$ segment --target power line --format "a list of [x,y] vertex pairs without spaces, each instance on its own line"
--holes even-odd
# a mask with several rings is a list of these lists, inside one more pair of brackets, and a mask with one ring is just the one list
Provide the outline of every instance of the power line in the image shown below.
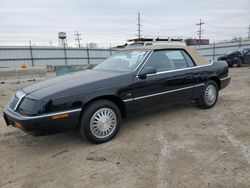
[[75,41],[76,39],[79,49],[81,47],[80,40],[82,39],[80,38],[81,34],[77,31],[76,32],[74,35],[76,36]]
[[203,22],[202,21],[200,18],[200,22],[195,25],[199,26],[199,30],[196,32],[198,32],[199,40],[199,47],[201,43],[201,38],[204,31],[203,29],[202,31],[202,25],[206,24]]
[[137,28],[138,34],[138,39],[142,38],[141,37],[141,24],[140,13],[138,13],[138,24],[137,22],[138,30]]

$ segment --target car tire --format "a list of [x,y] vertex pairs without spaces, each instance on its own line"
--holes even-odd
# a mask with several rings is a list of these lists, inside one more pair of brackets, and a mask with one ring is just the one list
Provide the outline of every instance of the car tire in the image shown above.
[[233,63],[232,62],[228,63],[230,62],[226,63],[228,64],[228,67],[233,67]]
[[237,67],[241,67],[242,65],[242,59],[240,57],[237,62]]
[[86,107],[83,111],[80,123],[79,130],[80,133],[83,139],[87,140],[92,143],[97,144],[103,143],[108,141],[114,138],[117,134],[119,130],[121,121],[121,113],[117,105],[112,102],[108,100],[97,100],[92,103]]
[[218,99],[219,89],[218,91],[218,86],[216,82],[212,80],[209,80],[205,85],[202,90],[200,98],[196,100],[196,103],[199,108],[206,109],[212,108],[216,103]]

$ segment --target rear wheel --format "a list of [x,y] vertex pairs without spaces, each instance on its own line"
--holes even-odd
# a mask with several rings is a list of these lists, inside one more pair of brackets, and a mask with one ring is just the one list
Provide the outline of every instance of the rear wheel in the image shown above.
[[243,63],[241,58],[239,58],[237,62],[237,67],[241,67],[242,66],[242,62]]
[[233,63],[231,62],[227,62],[227,63],[229,67],[233,67]]
[[202,91],[201,96],[200,98],[196,100],[196,103],[199,108],[201,108],[206,109],[211,108],[216,104],[218,97],[218,86],[215,81],[211,80],[209,80],[205,85]]
[[119,130],[121,119],[121,114],[119,109],[113,102],[106,100],[99,100],[92,103],[88,106],[86,108],[83,113],[80,124],[79,131],[82,137],[93,143],[97,144],[106,142],[110,140],[116,136]]

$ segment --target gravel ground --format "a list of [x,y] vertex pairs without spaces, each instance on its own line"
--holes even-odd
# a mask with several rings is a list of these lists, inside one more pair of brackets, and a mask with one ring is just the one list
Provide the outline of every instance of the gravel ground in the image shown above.
[[[230,68],[230,74],[232,78],[231,84],[225,89],[220,92],[220,96],[217,104],[214,108],[207,110],[198,109],[193,103],[168,107],[163,107],[139,114],[124,121],[119,134],[115,139],[105,144],[95,145],[82,141],[77,131],[73,131],[40,137],[32,137],[13,127],[6,127],[1,115],[0,120],[0,187],[21,187],[25,188],[46,187],[127,187],[151,187],[189,187],[193,188],[210,187],[218,188],[223,187],[250,187],[250,67]],[[0,84],[0,112],[2,115],[2,109],[15,91],[32,82],[17,84]]]

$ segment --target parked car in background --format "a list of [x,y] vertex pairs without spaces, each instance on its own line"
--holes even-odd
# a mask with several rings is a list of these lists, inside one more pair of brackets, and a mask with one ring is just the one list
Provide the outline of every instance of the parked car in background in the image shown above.
[[222,60],[227,62],[229,67],[231,67],[236,64],[239,68],[242,64],[250,64],[250,48],[238,48],[236,49],[230,50],[226,52],[226,53],[221,56],[218,57],[217,60],[220,61]]
[[169,104],[185,102],[193,100],[196,101],[198,107],[206,109],[211,108],[216,104],[218,97],[219,91],[227,86],[231,80],[228,74],[228,66],[224,61],[213,63],[208,63],[196,50],[191,47],[181,46],[155,45],[125,49],[118,52],[90,70],[85,70],[57,77],[26,87],[21,90],[16,92],[9,103],[5,107],[3,112],[6,123],[22,130],[36,135],[59,131],[63,129],[78,128],[81,136],[91,142],[96,144],[106,142],[115,137],[119,130],[122,118],[141,110],[162,104]]

